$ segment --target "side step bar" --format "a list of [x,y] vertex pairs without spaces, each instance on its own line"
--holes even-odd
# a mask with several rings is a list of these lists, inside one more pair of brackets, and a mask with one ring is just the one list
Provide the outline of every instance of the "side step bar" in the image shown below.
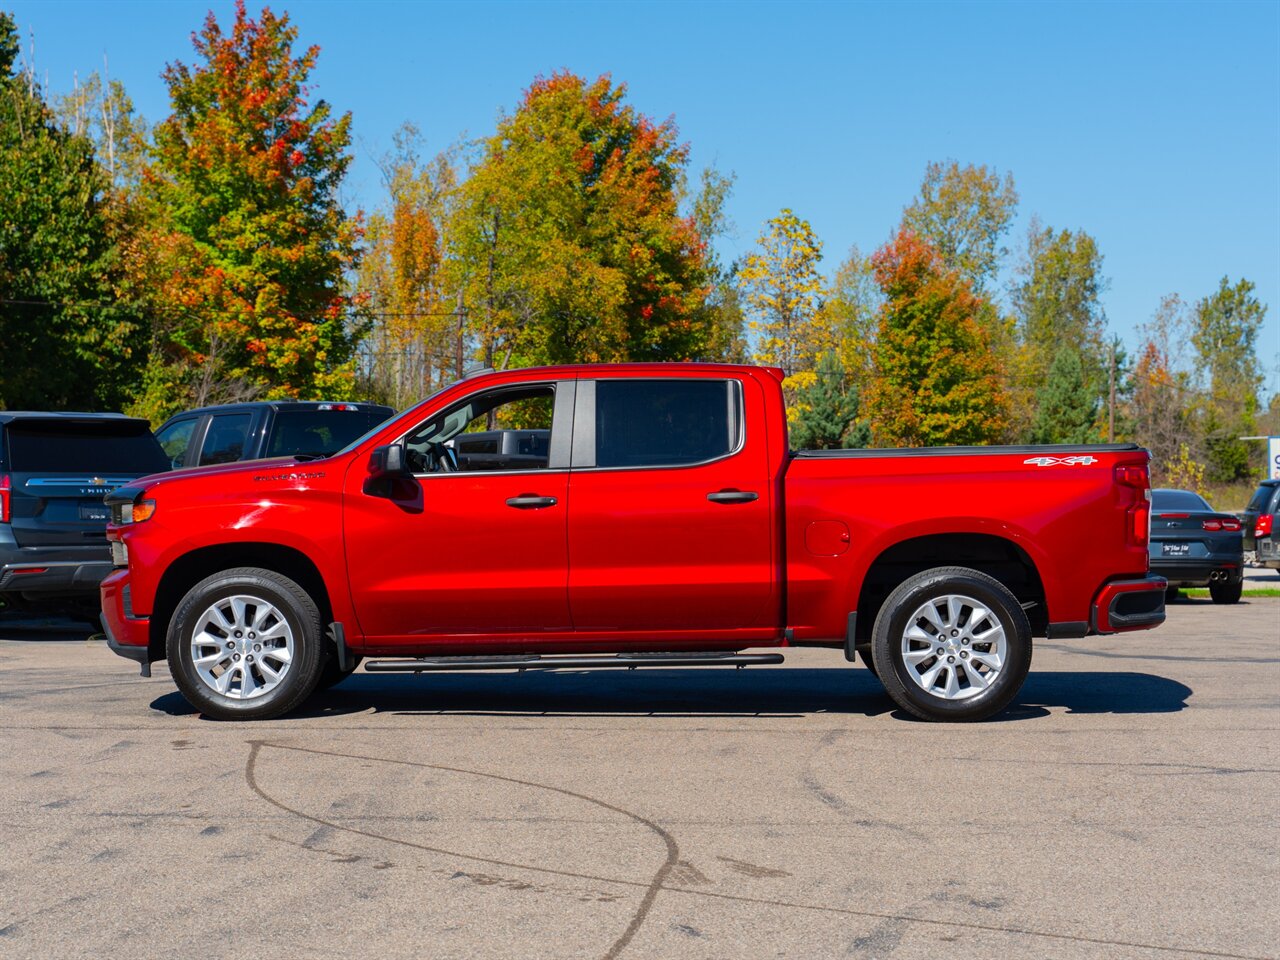
[[532,655],[423,658],[373,661],[363,664],[367,672],[399,672],[416,673],[431,672],[513,670],[517,671],[570,669],[577,670],[620,668],[630,669],[664,667],[732,666],[740,669],[747,666],[777,664],[785,662],[782,654],[752,654],[712,652],[695,653],[674,652],[582,655]]

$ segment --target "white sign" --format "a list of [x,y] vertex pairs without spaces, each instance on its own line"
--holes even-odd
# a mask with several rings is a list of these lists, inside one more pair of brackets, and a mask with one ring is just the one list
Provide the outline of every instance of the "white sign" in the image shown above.
[[1272,479],[1280,479],[1280,436],[1272,436],[1268,438],[1268,449],[1267,476]]

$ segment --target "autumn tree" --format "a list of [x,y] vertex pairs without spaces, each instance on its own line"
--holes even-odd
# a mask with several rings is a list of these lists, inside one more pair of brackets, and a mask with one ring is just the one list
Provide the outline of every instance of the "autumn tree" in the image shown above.
[[462,189],[450,235],[449,264],[485,363],[498,366],[544,362],[685,359],[705,356],[711,335],[702,307],[708,294],[705,245],[692,220],[678,209],[689,154],[671,120],[656,123],[625,102],[626,88],[603,76],[591,82],[567,72],[535,79],[514,114],[502,119]]
[[356,265],[361,223],[344,212],[337,192],[349,164],[350,114],[335,118],[325,100],[311,101],[307,82],[320,51],[314,46],[295,56],[296,27],[266,9],[254,20],[238,0],[233,25],[225,33],[211,12],[193,42],[198,61],[192,66],[175,61],[163,73],[174,112],[155,128],[154,160],[145,173],[144,193],[148,223],[130,254],[134,273],[158,320],[143,410],[156,417],[179,405],[257,394],[272,398],[347,397],[354,385],[352,299],[345,291],[345,274]]
[[[779,214],[768,221],[757,242],[757,250],[745,258],[738,273],[748,307],[754,343],[753,358],[757,363],[781,367],[789,379],[812,370],[819,355],[834,346],[819,325],[818,320],[824,281],[817,268],[822,258],[822,244],[808,223],[785,207]],[[793,381],[788,387],[798,388],[806,384]]]
[[18,37],[13,18],[0,12],[0,407],[67,408],[120,408],[134,385],[146,345],[146,331],[136,312],[118,298],[118,252],[103,199],[109,185],[87,136],[69,129],[54,115],[32,73],[17,70]]
[[[1033,419],[1042,425],[1032,431],[1037,436],[1045,435],[1044,424],[1053,417],[1053,410],[1040,412],[1040,399],[1051,395],[1059,401],[1067,400],[1063,390],[1079,395],[1070,402],[1078,408],[1091,405],[1097,411],[1108,388],[1109,346],[1106,339],[1106,317],[1100,299],[1107,286],[1102,273],[1102,256],[1093,237],[1083,231],[1054,230],[1033,219],[1027,234],[1025,255],[1017,270],[1018,279],[1010,291],[1021,352],[1014,391],[1023,424]],[[1064,349],[1076,354],[1078,364],[1058,360]],[[1049,381],[1057,380],[1049,395],[1044,392]],[[1077,364],[1081,383],[1075,386]]]
[[837,269],[831,281],[821,308],[821,323],[830,333],[846,375],[857,388],[864,388],[873,373],[874,347],[879,312],[884,297],[877,285],[871,260],[854,245]]
[[458,186],[454,150],[442,152],[427,160],[422,153],[422,136],[412,124],[405,124],[396,132],[393,151],[380,163],[389,197],[387,207],[369,216],[365,249],[358,275],[358,289],[367,296],[372,325],[360,347],[361,395],[377,396],[400,409],[454,378],[459,347],[458,316],[452,291],[448,290],[442,265],[445,242],[443,231],[449,221]]
[[1205,438],[1211,478],[1220,481],[1242,479],[1249,475],[1249,447],[1237,438],[1255,433],[1259,402],[1258,395],[1263,382],[1257,356],[1257,340],[1267,308],[1253,295],[1254,285],[1244,278],[1232,285],[1227,277],[1223,277],[1216,292],[1195,304],[1191,339],[1195,349],[1197,366],[1206,376],[1207,394],[1200,427]]
[[700,309],[700,321],[706,325],[707,335],[704,356],[708,359],[729,362],[743,362],[747,359],[746,322],[741,292],[736,281],[738,264],[724,262],[715,249],[715,242],[732,231],[732,225],[726,210],[736,177],[710,167],[703,170],[698,191],[693,200],[691,214],[694,226],[705,247],[705,268],[708,293]]
[[1000,244],[1016,211],[1018,196],[1012,174],[1007,172],[1003,178],[992,168],[970,164],[962,167],[954,159],[943,163],[929,162],[918,195],[904,210],[902,225],[936,250],[944,266],[956,271],[970,282],[976,292],[982,292],[997,273],[1001,257],[1008,251]]
[[948,268],[939,253],[905,227],[872,257],[876,279],[886,299],[881,308],[874,351],[876,365],[866,400],[874,444],[881,446],[912,446],[992,443],[1003,438],[1007,423],[1007,405],[999,359],[991,350],[992,307],[957,270]]

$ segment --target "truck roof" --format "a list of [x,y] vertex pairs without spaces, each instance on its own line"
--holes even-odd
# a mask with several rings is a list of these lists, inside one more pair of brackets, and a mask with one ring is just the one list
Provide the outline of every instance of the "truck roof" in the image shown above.
[[85,412],[63,411],[0,411],[0,424],[20,420],[90,421],[99,420],[106,420],[117,421],[142,419],[130,417],[118,412]]
[[268,408],[280,411],[285,411],[315,409],[323,405],[340,405],[351,408],[362,409],[395,409],[386,405],[365,401],[317,400],[313,401],[273,400],[262,400],[208,405],[183,411],[173,416],[184,416],[214,412],[263,409]]

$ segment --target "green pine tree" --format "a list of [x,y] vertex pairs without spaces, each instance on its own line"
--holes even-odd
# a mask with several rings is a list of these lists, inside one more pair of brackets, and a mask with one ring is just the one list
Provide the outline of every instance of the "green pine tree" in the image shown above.
[[794,408],[796,415],[789,427],[791,446],[796,449],[863,448],[870,443],[870,432],[866,422],[859,419],[861,402],[858,389],[850,380],[836,355],[829,352],[820,357],[812,384],[798,391]]
[[1033,443],[1080,443],[1095,442],[1099,439],[1097,427],[1100,399],[1089,384],[1079,352],[1070,346],[1057,351],[1048,372],[1046,380],[1036,392],[1036,411],[1031,430],[1031,438]]

